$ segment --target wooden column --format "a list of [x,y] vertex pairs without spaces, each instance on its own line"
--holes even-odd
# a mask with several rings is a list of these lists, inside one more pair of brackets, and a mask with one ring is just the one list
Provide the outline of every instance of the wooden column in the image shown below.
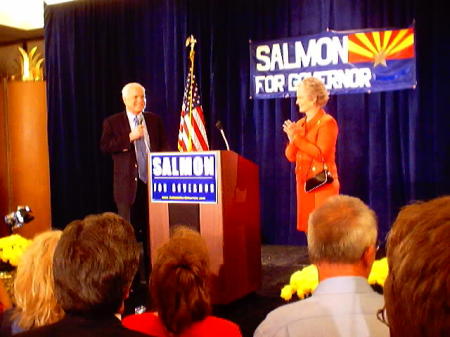
[[31,81],[27,82],[15,81],[6,82],[6,98],[5,111],[3,111],[3,130],[5,146],[2,146],[2,158],[6,158],[6,170],[0,171],[2,175],[2,181],[0,194],[2,200],[6,199],[8,212],[15,211],[18,205],[29,205],[35,218],[16,232],[30,239],[36,234],[49,229],[51,225],[50,183],[47,126],[46,90],[44,81]]
[[7,153],[7,145],[6,130],[7,132],[6,123],[6,113],[7,109],[6,92],[6,79],[2,79],[0,85],[0,237],[8,235],[8,229],[3,220],[4,215],[8,213],[9,209],[8,200],[8,176]]

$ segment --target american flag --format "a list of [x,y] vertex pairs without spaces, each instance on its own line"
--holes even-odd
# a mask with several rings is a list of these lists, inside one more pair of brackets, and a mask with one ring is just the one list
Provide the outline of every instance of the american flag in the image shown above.
[[[195,80],[195,75],[188,74],[183,99],[178,140],[178,149],[180,152],[201,151],[208,151],[209,147],[206,132],[203,112],[202,108],[197,84]],[[191,115],[189,112],[189,106],[190,96],[192,97]]]

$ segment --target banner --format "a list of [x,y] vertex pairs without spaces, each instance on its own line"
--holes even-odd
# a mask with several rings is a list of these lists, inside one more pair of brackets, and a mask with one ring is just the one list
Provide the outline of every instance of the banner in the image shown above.
[[149,154],[150,179],[151,189],[150,196],[152,202],[177,203],[217,203],[217,170],[218,156],[219,152],[189,152],[179,153],[175,152],[161,153],[155,152]]
[[381,30],[364,30],[339,32],[331,31],[309,36],[282,39],[262,42],[250,42],[250,73],[251,97],[257,99],[289,97],[295,97],[297,83],[307,77],[313,76],[322,80],[331,94],[365,93],[396,90],[416,87],[416,79],[414,39],[414,27],[404,29],[394,30],[385,29]]

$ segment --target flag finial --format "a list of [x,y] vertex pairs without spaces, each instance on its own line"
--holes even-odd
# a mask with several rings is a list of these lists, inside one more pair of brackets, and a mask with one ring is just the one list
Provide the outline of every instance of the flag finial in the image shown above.
[[186,40],[186,47],[190,46],[191,51],[193,51],[194,47],[197,42],[197,41],[193,35],[191,34]]

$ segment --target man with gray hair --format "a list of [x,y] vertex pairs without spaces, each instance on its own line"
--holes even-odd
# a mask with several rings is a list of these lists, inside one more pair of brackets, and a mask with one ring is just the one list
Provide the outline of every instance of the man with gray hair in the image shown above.
[[342,195],[330,197],[330,198],[310,215],[307,235],[308,239],[308,251],[311,262],[317,266],[319,275],[319,284],[310,298],[282,306],[269,313],[266,318],[255,331],[254,337],[270,336],[284,337],[305,336],[373,336],[380,337],[389,336],[389,328],[377,320],[376,311],[384,305],[383,296],[373,291],[367,281],[376,253],[377,231],[377,220],[374,212],[358,198]]
[[125,111],[111,115],[104,120],[100,146],[102,151],[112,156],[114,166],[113,173],[113,192],[118,214],[133,225],[137,240],[143,244],[143,260],[141,260],[139,276],[141,284],[147,282],[150,270],[150,246],[148,236],[148,194],[147,179],[148,175],[147,160],[149,152],[158,152],[168,150],[166,138],[161,118],[155,113],[145,111],[146,103],[145,87],[136,82],[132,82],[125,85],[122,90],[122,99],[125,106]]
[[122,90],[122,97],[125,107],[125,111],[108,117],[104,120],[100,146],[102,151],[111,155],[114,163],[113,192],[118,214],[131,223],[134,227],[138,240],[141,241],[146,238],[147,215],[148,211],[147,206],[148,202],[147,191],[147,155],[150,151],[155,152],[167,150],[167,143],[161,118],[157,114],[150,112],[145,112],[146,102],[145,88],[140,83],[132,82],[125,85]]

